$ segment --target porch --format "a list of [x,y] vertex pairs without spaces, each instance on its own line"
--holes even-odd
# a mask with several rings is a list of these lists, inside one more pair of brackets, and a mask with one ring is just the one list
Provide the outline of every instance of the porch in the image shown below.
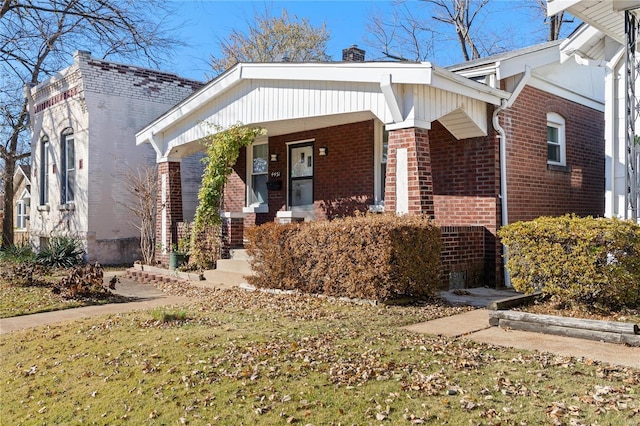
[[[204,121],[224,126],[238,122],[265,129],[267,135],[242,151],[225,190],[223,220],[229,248],[242,247],[244,228],[270,222],[328,220],[362,211],[393,212],[397,214],[425,214],[458,234],[465,235],[455,227],[480,227],[482,253],[483,265],[462,268],[465,237],[461,237],[447,250],[449,262],[447,276],[452,282],[473,281],[472,275],[499,280],[499,248],[494,237],[499,219],[497,197],[499,186],[495,179],[497,140],[487,128],[492,107],[507,97],[507,93],[463,78],[427,63],[419,64],[393,63],[339,64],[239,64],[138,133],[137,143],[150,143],[157,152],[160,185],[157,239],[163,248],[159,258],[166,261],[168,247],[177,241],[176,223],[192,219],[183,214],[182,160],[203,149],[199,142],[210,130],[200,124]],[[477,183],[480,175],[490,177],[488,182]],[[470,250],[468,257],[475,258],[479,250]],[[493,262],[491,266],[484,265],[485,259]]]

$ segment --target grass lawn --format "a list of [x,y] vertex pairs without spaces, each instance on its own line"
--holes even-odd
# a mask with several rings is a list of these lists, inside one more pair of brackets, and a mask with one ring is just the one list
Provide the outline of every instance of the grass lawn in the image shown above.
[[463,310],[434,304],[410,307],[356,305],[304,296],[276,295],[254,292],[189,289],[182,292],[200,299],[196,304],[96,318],[13,333],[1,336],[0,415],[3,424],[214,424],[246,425],[299,424],[481,424],[485,425],[584,424],[636,425],[640,418],[640,370],[607,366],[590,361],[566,358],[548,354],[522,352],[456,339],[415,334],[402,330],[398,327]]
[[20,286],[12,285],[0,277],[0,318],[5,318],[31,314],[72,308],[91,305],[122,302],[128,300],[118,295],[105,295],[100,298],[89,298],[81,300],[75,299],[66,299],[58,295],[52,293],[50,286],[41,285],[33,286]]

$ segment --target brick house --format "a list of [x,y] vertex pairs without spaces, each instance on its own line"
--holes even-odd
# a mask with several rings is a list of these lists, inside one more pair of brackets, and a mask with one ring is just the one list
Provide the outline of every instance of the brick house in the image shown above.
[[[33,247],[38,248],[46,244],[51,236],[60,235],[75,236],[83,241],[89,261],[110,264],[130,263],[139,258],[139,232],[131,222],[135,219],[126,205],[137,202],[127,195],[123,189],[127,174],[144,164],[155,165],[155,154],[151,147],[135,147],[135,131],[201,87],[202,83],[182,78],[172,74],[93,58],[89,52],[76,51],[72,65],[34,87],[25,89],[28,98],[32,139],[31,145],[32,183],[32,206],[30,218],[30,240]],[[195,211],[195,194],[187,192],[200,177],[197,159],[191,159],[192,168],[187,169],[184,177],[185,197],[184,211]]]
[[576,63],[588,67],[600,67],[603,71],[603,77],[605,104],[605,145],[606,173],[605,216],[640,221],[640,148],[634,139],[640,134],[640,50],[637,45],[640,35],[640,1],[616,0],[601,2],[593,2],[582,0],[567,2],[556,0],[547,0],[549,13],[569,12],[585,23],[560,45],[561,61]]
[[266,129],[266,135],[241,152],[225,193],[223,215],[229,246],[242,247],[243,228],[271,221],[325,220],[363,210],[430,215],[441,227],[445,246],[442,256],[444,270],[442,287],[503,285],[501,247],[495,235],[499,226],[513,221],[569,212],[602,215],[604,194],[603,107],[597,70],[560,63],[558,43],[550,43],[444,69],[429,63],[389,62],[351,62],[346,59],[365,55],[349,55],[354,46],[343,51],[344,62],[238,64],[138,132],[136,138],[138,145],[150,144],[156,151],[163,183],[160,196],[166,208],[159,211],[158,241],[168,248],[177,223],[185,219],[179,209],[184,197],[179,178],[182,157],[199,149],[198,139],[207,134],[202,120],[226,127],[237,122]]
[[12,203],[13,207],[14,239],[13,243],[17,245],[29,244],[29,220],[31,201],[31,167],[27,165],[18,165],[14,174],[13,187],[14,198]]

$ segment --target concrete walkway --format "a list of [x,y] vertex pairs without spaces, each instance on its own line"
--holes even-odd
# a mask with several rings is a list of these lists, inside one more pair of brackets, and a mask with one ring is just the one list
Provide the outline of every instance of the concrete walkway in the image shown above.
[[113,293],[131,298],[131,302],[89,306],[8,318],[0,318],[0,335],[14,331],[50,324],[65,322],[95,316],[127,312],[163,306],[183,304],[189,302],[189,298],[168,295],[152,285],[146,284],[140,284],[134,281],[126,279],[118,273],[105,273],[105,281],[115,275],[119,275],[120,281]]
[[[582,357],[616,365],[640,368],[640,348],[530,332],[511,330],[489,326],[489,318],[487,309],[478,309],[460,314],[408,326],[403,328],[414,332],[468,339],[488,344],[533,351],[548,352],[564,356]],[[70,321],[93,316],[126,312],[163,306],[184,304],[190,302],[188,298],[168,295],[150,284],[141,284],[125,278],[119,274],[120,280],[115,293],[124,296],[134,298],[133,302],[93,306],[8,318],[0,319],[0,334],[50,324]],[[485,307],[490,302],[515,295],[512,290],[496,290],[484,288],[444,292],[439,295],[453,304],[461,304],[479,307]],[[193,283],[221,288],[218,284]],[[106,280],[115,273],[109,273]]]
[[548,352],[563,356],[581,357],[615,365],[640,368],[640,348],[621,345],[546,334],[506,329],[489,326],[489,318],[487,309],[478,309],[453,316],[438,319],[404,327],[406,329],[414,332],[458,338],[464,338],[488,344],[532,351]]

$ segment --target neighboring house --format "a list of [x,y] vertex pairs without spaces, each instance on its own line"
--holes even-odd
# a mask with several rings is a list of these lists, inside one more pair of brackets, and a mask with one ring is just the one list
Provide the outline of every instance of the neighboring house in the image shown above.
[[640,39],[640,1],[616,0],[596,2],[585,0],[575,0],[570,2],[557,0],[548,0],[548,14],[554,14],[564,10],[579,18],[585,23],[560,46],[562,61],[577,63],[589,67],[599,66],[604,72],[603,80],[605,85],[606,195],[605,211],[607,216],[638,220],[640,203],[640,142],[639,138],[640,132],[640,47],[637,43]]
[[14,195],[13,202],[14,209],[13,213],[14,233],[14,239],[13,243],[17,245],[22,245],[29,244],[29,220],[31,200],[31,167],[26,165],[18,165],[14,174],[13,187],[13,191]]
[[[201,124],[202,120],[225,127],[238,122],[266,129],[266,135],[243,150],[226,187],[224,205],[225,232],[230,246],[242,246],[244,227],[272,221],[324,220],[351,214],[363,210],[429,215],[441,226],[445,246],[443,251],[444,275],[442,286],[503,285],[501,248],[495,233],[502,224],[543,215],[558,215],[568,212],[598,215],[604,214],[604,165],[602,79],[597,70],[560,63],[558,43],[550,43],[446,69],[427,63],[388,62],[284,63],[239,63],[136,133],[137,145],[151,145],[156,152],[163,184],[159,196],[167,207],[160,211],[157,240],[166,248],[171,244],[176,224],[184,219],[179,210],[185,196],[178,177],[182,155],[199,150],[198,140],[210,130]],[[343,51],[343,58],[365,54],[354,46]],[[349,55],[354,48],[362,54]]]
[[[108,264],[130,263],[139,258],[139,232],[133,224],[136,220],[128,207],[138,202],[125,191],[127,176],[138,167],[155,164],[155,156],[152,148],[135,146],[135,131],[201,87],[202,83],[182,78],[173,74],[92,58],[89,52],[77,51],[71,66],[36,86],[27,89],[32,137],[32,201],[30,232],[32,245],[37,248],[47,244],[51,236],[64,235],[77,237],[84,242],[88,260]],[[185,211],[193,211],[196,206],[194,202],[184,206]],[[199,181],[199,175],[194,167],[194,175],[184,178]]]

